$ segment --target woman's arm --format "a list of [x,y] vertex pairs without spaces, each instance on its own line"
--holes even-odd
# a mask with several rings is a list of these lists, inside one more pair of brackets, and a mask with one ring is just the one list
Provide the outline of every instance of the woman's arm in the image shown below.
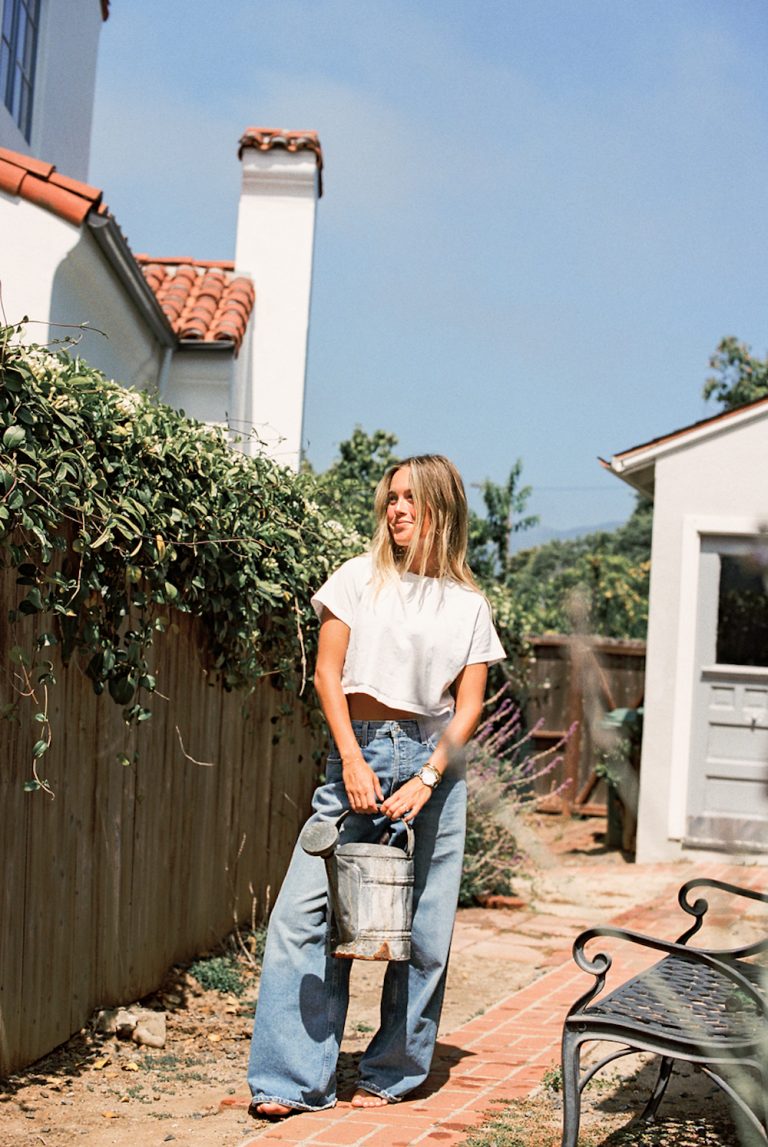
[[364,759],[352,728],[347,700],[341,686],[342,672],[351,629],[324,606],[321,621],[314,684],[325,718],[342,760],[342,775],[350,806],[356,812],[373,813],[384,797],[378,777]]
[[[457,677],[455,683],[455,711],[429,761],[430,765],[442,774],[450,765],[453,754],[460,752],[472,736],[479,722],[483,706],[488,670],[487,664],[479,663],[466,666]],[[404,784],[380,806],[389,818],[395,819],[409,813],[407,819],[411,821],[431,797],[432,790],[415,776]]]

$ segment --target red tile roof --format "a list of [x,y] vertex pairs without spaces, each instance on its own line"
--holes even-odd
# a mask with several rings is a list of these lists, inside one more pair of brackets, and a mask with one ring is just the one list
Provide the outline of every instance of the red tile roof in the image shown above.
[[0,147],[0,190],[27,200],[45,208],[76,225],[81,225],[91,210],[107,211],[102,202],[102,193],[99,189],[57,173],[55,166],[16,152]]
[[265,152],[277,148],[283,148],[293,153],[303,150],[309,150],[315,154],[318,173],[318,194],[322,196],[322,181],[323,159],[322,150],[317,132],[312,130],[302,131],[293,131],[262,127],[248,127],[239,141],[238,157],[242,158],[243,149],[252,147]]
[[234,275],[234,264],[230,262],[201,261],[190,258],[156,258],[140,253],[136,259],[175,333],[180,339],[210,342],[232,341],[239,350],[244,336],[255,299],[254,285],[249,278]]
[[[196,340],[212,343],[232,342],[238,350],[242,343],[255,299],[254,285],[249,278],[234,275],[234,263],[195,260],[187,257],[157,258],[139,254],[135,259],[177,337],[186,340]],[[48,210],[76,226],[81,226],[91,211],[108,216],[100,189],[58,174],[55,166],[0,146],[0,190],[33,203]],[[122,237],[129,257],[134,257]]]

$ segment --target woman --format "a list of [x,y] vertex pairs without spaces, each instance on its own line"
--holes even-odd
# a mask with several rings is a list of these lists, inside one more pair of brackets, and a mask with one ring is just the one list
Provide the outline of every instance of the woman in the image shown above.
[[[423,1081],[429,1072],[441,1008],[462,865],[466,800],[461,751],[476,728],[482,709],[488,665],[505,657],[487,607],[466,563],[468,510],[462,480],[451,462],[439,455],[422,455],[390,467],[375,493],[376,530],[370,552],[343,564],[311,600],[321,620],[314,684],[332,737],[325,782],[314,794],[314,818],[334,818],[351,808],[342,830],[343,840],[378,840],[387,819],[416,819],[411,961],[388,964],[382,991],[380,1027],[362,1057],[353,1107],[370,1107],[397,1101]],[[300,1110],[317,1110],[335,1105],[335,1068],[347,1010],[350,962],[327,954],[328,900],[324,861],[297,847],[270,921],[252,1043],[248,1077],[253,1097],[250,1110],[255,1117],[278,1119]]]

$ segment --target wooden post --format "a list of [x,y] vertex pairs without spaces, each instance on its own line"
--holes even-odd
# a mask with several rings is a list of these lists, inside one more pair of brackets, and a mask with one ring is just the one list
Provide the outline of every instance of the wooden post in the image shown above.
[[579,638],[571,637],[568,641],[569,672],[567,702],[567,721],[568,727],[576,726],[565,747],[564,768],[564,779],[567,783],[562,798],[562,809],[563,815],[571,816],[578,789],[579,771],[581,751],[581,737],[583,717],[582,676],[582,653]]

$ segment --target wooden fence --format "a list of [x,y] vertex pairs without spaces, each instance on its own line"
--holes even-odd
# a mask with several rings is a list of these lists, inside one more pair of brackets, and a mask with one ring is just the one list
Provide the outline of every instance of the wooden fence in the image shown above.
[[[250,695],[225,691],[211,680],[201,664],[194,620],[181,614],[154,651],[158,692],[152,700],[152,719],[128,729],[117,704],[94,694],[91,682],[76,666],[61,670],[48,700],[53,742],[38,767],[56,795],[23,790],[32,773],[32,747],[41,730],[31,719],[36,707],[22,696],[9,651],[22,634],[28,644],[31,627],[25,622],[16,633],[0,615],[0,706],[18,705],[18,716],[0,721],[0,1076],[36,1060],[84,1025],[96,1007],[130,1003],[154,989],[171,963],[187,960],[219,942],[238,921],[264,916],[280,884],[318,776],[313,753],[318,746],[301,708],[265,681]],[[537,747],[549,747],[574,720],[580,723],[568,746],[560,773],[545,780],[540,796],[567,778],[570,783],[555,807],[588,812],[602,808],[594,776],[596,730],[603,712],[619,706],[635,707],[642,699],[644,645],[549,636],[535,640],[527,717],[544,722],[535,735]],[[16,600],[15,574],[7,570],[0,578],[4,602]]]
[[[603,814],[607,811],[605,785],[594,772],[602,749],[608,742],[602,722],[606,714],[615,708],[637,708],[642,704],[644,692],[645,643],[640,641],[619,641],[592,637],[553,635],[532,639],[534,658],[530,670],[526,716],[529,726],[542,722],[533,739],[536,749],[544,750],[557,743],[575,722],[576,727],[566,746],[561,766],[537,783],[540,808],[566,813]],[[556,797],[550,795],[557,787],[562,789]]]
[[[159,693],[152,700],[152,718],[133,729],[123,723],[120,707],[107,696],[95,697],[90,681],[74,666],[58,673],[58,684],[49,690],[53,744],[38,766],[56,796],[23,790],[32,773],[32,746],[40,733],[31,704],[21,698],[18,719],[0,720],[0,857],[3,861],[0,900],[0,1076],[35,1060],[81,1028],[96,1007],[129,1003],[154,989],[171,963],[187,960],[221,940],[237,920],[250,919],[253,901],[261,917],[281,880],[316,781],[313,738],[298,704],[287,717],[279,715],[287,700],[266,681],[249,697],[214,685],[201,666],[192,618],[180,615],[175,626],[158,641],[154,665]],[[0,663],[4,668],[0,705],[19,700],[8,649],[16,641],[3,612],[0,622]],[[15,575],[7,571],[0,581],[5,603],[16,599]],[[117,758],[124,753],[136,761],[125,767]]]

